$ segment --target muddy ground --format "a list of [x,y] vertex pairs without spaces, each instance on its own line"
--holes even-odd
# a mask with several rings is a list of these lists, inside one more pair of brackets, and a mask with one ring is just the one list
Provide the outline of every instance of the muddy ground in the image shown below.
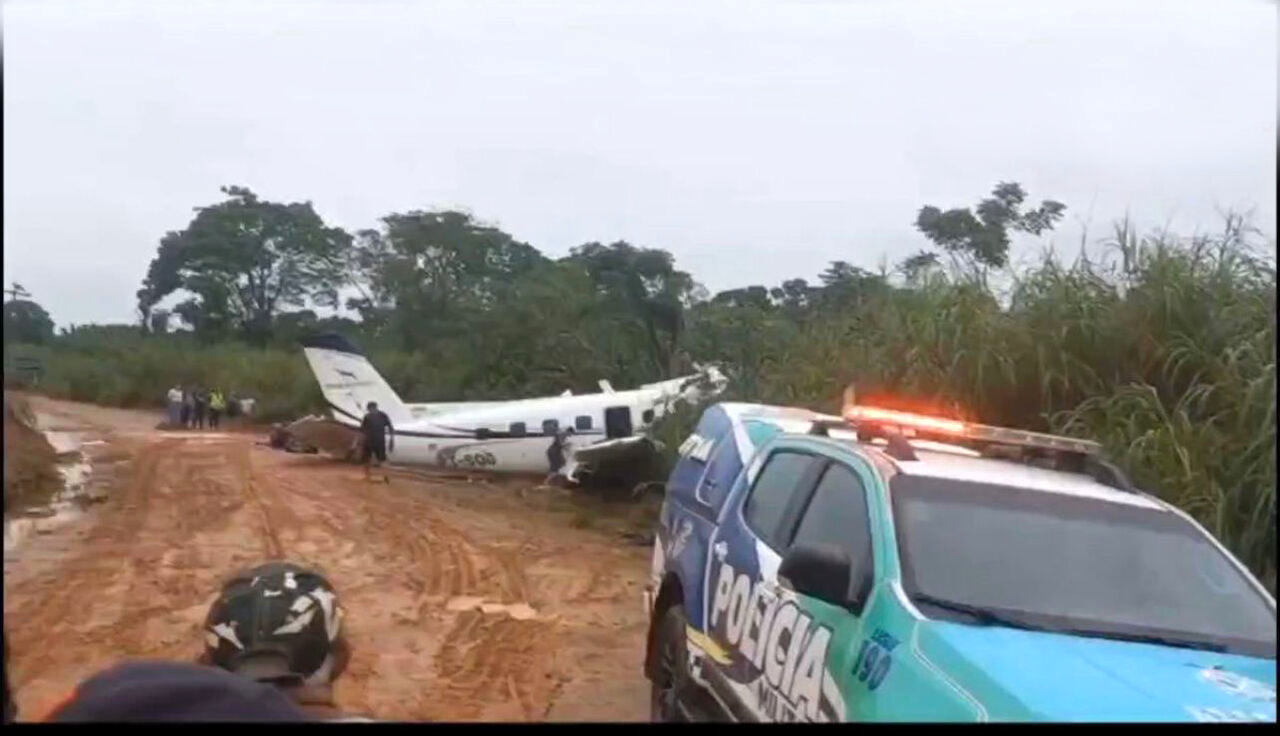
[[5,390],[3,404],[3,419],[4,463],[3,472],[5,513],[48,502],[62,487],[62,477],[56,470],[56,451],[35,426],[35,417],[25,396]]
[[641,672],[645,626],[641,597],[650,551],[626,536],[648,526],[653,507],[587,501],[521,481],[467,482],[394,472],[391,484],[365,484],[359,469],[317,456],[284,454],[259,445],[249,433],[158,432],[153,414],[86,406],[32,397],[32,405],[53,428],[84,431],[97,485],[106,486],[109,498],[80,520],[24,541],[4,562],[4,623],[11,652],[10,675],[23,719],[39,717],[83,677],[127,657],[194,659],[202,643],[199,627],[221,579],[239,567],[278,557],[316,565],[330,576],[344,602],[354,657],[337,687],[338,704],[353,712],[388,720],[645,720],[649,686]]

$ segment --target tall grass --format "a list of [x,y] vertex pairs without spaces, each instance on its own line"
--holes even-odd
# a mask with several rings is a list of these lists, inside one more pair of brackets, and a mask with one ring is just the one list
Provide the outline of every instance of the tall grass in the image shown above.
[[[1000,300],[979,283],[937,272],[908,288],[879,290],[854,307],[789,314],[785,310],[703,304],[688,313],[685,346],[695,360],[721,362],[732,381],[728,398],[836,410],[843,386],[853,381],[861,400],[943,411],[992,423],[1087,436],[1100,440],[1140,485],[1190,512],[1275,589],[1276,380],[1275,261],[1249,246],[1250,233],[1238,218],[1229,218],[1223,233],[1189,238],[1160,235],[1140,238],[1123,223],[1102,251],[1065,263],[1049,255],[1012,276],[1012,289]],[[124,406],[160,406],[166,389],[175,381],[198,382],[256,397],[265,419],[288,418],[321,408],[321,397],[298,349],[260,350],[238,345],[200,346],[180,336],[146,339],[131,333],[106,340],[63,341],[54,349],[23,348],[46,359],[45,391],[68,398]],[[375,349],[370,358],[407,400],[434,400],[561,391],[518,370],[525,361],[509,355],[496,363],[491,348],[469,348],[465,341],[414,352]],[[677,413],[661,431],[673,447],[696,419],[696,411]],[[580,361],[568,342],[556,359],[571,367]],[[521,323],[520,331],[559,328]]]
[[[749,335],[750,359],[736,366],[736,385],[752,387],[745,398],[836,410],[842,385],[854,382],[860,398],[910,408],[928,408],[991,423],[1097,438],[1141,486],[1191,513],[1275,589],[1276,384],[1275,273],[1273,257],[1250,246],[1242,221],[1231,217],[1222,234],[1183,239],[1162,235],[1140,238],[1122,224],[1102,253],[1067,264],[1049,256],[1016,276],[1006,305],[969,281],[936,274],[918,289],[893,293],[867,310],[756,330]],[[700,327],[730,334],[734,328],[722,321]]]

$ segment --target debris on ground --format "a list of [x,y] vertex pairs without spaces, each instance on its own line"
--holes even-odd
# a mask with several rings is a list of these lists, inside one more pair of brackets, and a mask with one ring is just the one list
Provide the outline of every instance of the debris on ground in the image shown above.
[[292,453],[315,454],[319,452],[318,448],[299,439],[282,423],[275,423],[270,427],[268,442],[270,447]]

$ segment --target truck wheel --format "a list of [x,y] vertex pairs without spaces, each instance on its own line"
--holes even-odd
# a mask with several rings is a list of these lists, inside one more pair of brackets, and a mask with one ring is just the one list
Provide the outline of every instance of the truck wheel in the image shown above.
[[679,722],[685,720],[680,707],[680,699],[688,689],[687,623],[682,603],[676,602],[664,610],[656,644],[656,666],[651,685],[651,722]]

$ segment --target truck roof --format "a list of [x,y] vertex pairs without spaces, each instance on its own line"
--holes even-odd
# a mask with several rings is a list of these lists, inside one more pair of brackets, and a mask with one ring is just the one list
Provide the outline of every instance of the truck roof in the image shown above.
[[1038,467],[1014,461],[976,456],[956,447],[957,452],[928,449],[917,446],[917,460],[890,460],[902,474],[989,484],[1009,488],[1011,492],[1028,491],[1055,493],[1164,511],[1162,504],[1147,496],[1119,490],[1103,484],[1086,475]]
[[[983,456],[967,447],[922,439],[911,439],[911,445],[916,451],[917,460],[899,460],[888,455],[883,440],[859,441],[853,428],[832,427],[827,434],[829,439],[872,450],[902,474],[984,483],[1007,488],[1012,492],[1027,491],[1055,493],[1157,510],[1168,510],[1161,502],[1145,494],[1125,491],[1102,483],[1087,475],[1049,469],[1011,460]],[[722,402],[721,406],[737,421],[748,420],[764,421],[786,435],[808,435],[815,421],[839,421],[840,417],[799,408]]]

